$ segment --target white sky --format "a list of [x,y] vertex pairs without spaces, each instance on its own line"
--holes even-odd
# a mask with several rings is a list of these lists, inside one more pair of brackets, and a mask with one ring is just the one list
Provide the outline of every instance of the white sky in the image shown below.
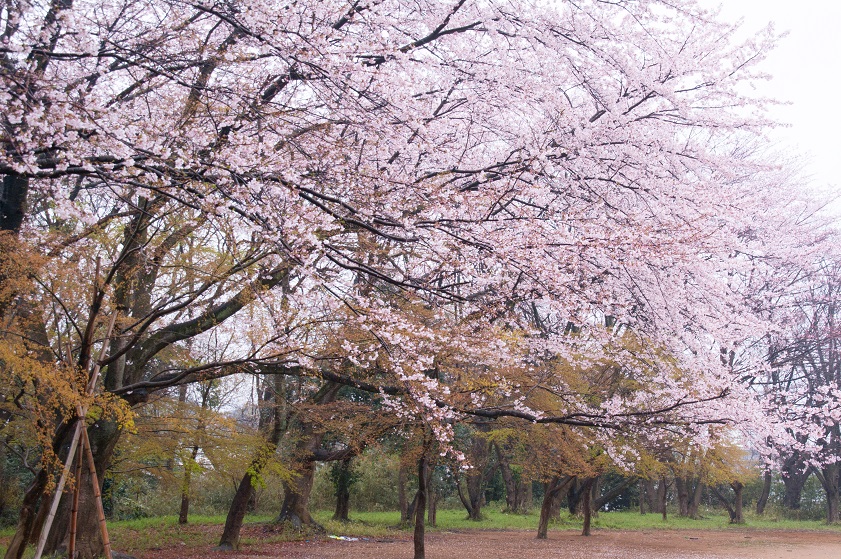
[[804,174],[812,178],[814,186],[821,190],[826,189],[841,197],[841,180],[839,170],[841,159],[841,0],[701,0],[702,4],[711,7],[722,6],[721,18],[732,22],[744,17],[744,28],[751,31],[761,29],[769,22],[774,22],[776,32],[788,31],[788,36],[783,39],[761,68],[772,75],[774,79],[761,85],[763,94],[793,104],[773,109],[772,117],[792,126],[773,133],[784,147],[803,154]]

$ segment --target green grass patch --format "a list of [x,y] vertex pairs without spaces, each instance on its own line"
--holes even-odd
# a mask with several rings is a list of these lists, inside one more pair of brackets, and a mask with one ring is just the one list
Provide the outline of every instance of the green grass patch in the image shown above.
[[[841,531],[841,525],[830,526],[821,521],[787,519],[770,515],[761,516],[746,514],[746,523],[741,525],[730,524],[728,515],[713,511],[708,512],[698,519],[683,518],[671,513],[664,522],[661,515],[652,513],[641,515],[635,511],[602,512],[593,518],[593,529],[618,530],[709,530],[753,529]],[[499,507],[489,506],[483,510],[483,519],[479,521],[469,520],[464,510],[438,510],[436,527],[427,526],[427,531],[474,530],[537,530],[539,511],[535,510],[526,515],[501,513]],[[400,518],[399,512],[352,512],[350,524],[330,521],[332,513],[325,511],[313,514],[315,518],[328,529],[328,533],[339,535],[379,536],[384,534],[383,530],[397,530]],[[550,523],[550,530],[581,530],[582,518],[563,512],[560,520]]]

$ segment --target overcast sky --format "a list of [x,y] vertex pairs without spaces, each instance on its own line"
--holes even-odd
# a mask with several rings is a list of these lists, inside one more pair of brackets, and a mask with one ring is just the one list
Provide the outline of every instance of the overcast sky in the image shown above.
[[777,119],[791,124],[791,128],[778,131],[775,135],[784,146],[800,151],[804,156],[805,174],[810,175],[818,188],[828,188],[841,196],[841,175],[838,168],[841,163],[841,0],[701,0],[702,4],[713,7],[722,5],[722,19],[734,21],[744,17],[746,30],[758,30],[769,22],[774,22],[776,30],[789,32],[763,66],[764,70],[774,75],[774,79],[762,85],[765,94],[781,100],[791,101],[791,105],[775,109],[773,115]]

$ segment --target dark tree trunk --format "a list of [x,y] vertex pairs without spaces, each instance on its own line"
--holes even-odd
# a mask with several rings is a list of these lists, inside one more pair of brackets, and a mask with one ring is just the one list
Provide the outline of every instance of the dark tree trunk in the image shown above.
[[437,527],[437,504],[440,497],[439,493],[434,483],[434,467],[430,466],[428,468],[429,472],[427,484],[427,523],[433,527]]
[[641,515],[646,515],[645,504],[645,494],[646,488],[644,480],[640,479],[639,486],[639,511]]
[[720,500],[727,510],[729,515],[731,524],[739,524],[744,523],[743,512],[743,483],[736,481],[729,483],[730,488],[734,490],[734,498],[732,502],[716,487],[710,487],[716,497]]
[[702,493],[702,483],[700,479],[695,479],[691,477],[676,477],[674,483],[679,512],[679,516],[695,519],[698,517],[698,510]]
[[663,477],[658,488],[658,494],[660,505],[660,512],[661,512],[663,521],[667,521],[667,508],[668,486],[667,479]]
[[6,466],[7,458],[6,447],[11,441],[11,434],[6,439],[5,444],[0,442],[0,518],[3,517],[8,505],[8,493],[7,489],[11,487],[14,482],[13,481],[8,474]]
[[469,476],[467,478],[467,487],[468,497],[470,501],[470,508],[468,511],[470,520],[478,521],[482,519],[481,508],[484,504],[484,485],[482,482],[482,476],[481,475]]
[[756,503],[756,515],[763,515],[769,498],[772,482],[772,474],[769,470],[764,473],[763,486],[762,491]]
[[518,502],[518,512],[521,514],[527,514],[533,509],[533,483],[531,479],[523,479],[521,475],[520,483],[523,489],[517,494],[520,498]]
[[185,526],[188,522],[188,518],[190,501],[190,489],[191,474],[190,470],[185,470],[182,489],[178,523]]
[[276,522],[288,522],[295,528],[300,530],[305,526],[313,527],[319,531],[324,529],[312,518],[308,508],[308,504],[314,478],[315,464],[314,460],[300,463],[292,480],[283,480],[284,500]]
[[784,486],[783,507],[789,510],[799,510],[801,506],[801,498],[803,487],[811,474],[811,470],[804,462],[799,453],[794,453],[787,458],[784,462],[781,470]]
[[[189,461],[184,464],[184,475],[181,492],[181,504],[179,514],[179,524],[186,525],[188,520],[190,501],[191,481],[193,470],[197,465],[196,460],[200,446],[200,441],[205,429],[204,420],[203,416],[201,416],[197,425],[197,439],[192,449]],[[201,410],[207,410],[210,404],[210,397],[213,386],[213,381],[202,383],[200,392],[201,396]],[[179,403],[186,402],[186,390],[183,391],[179,390]]]
[[424,446],[423,452],[418,463],[418,490],[416,496],[415,519],[413,539],[414,549],[414,559],[425,559],[425,532],[424,517],[426,513],[427,489],[427,480],[428,476],[427,467],[427,448]]
[[591,536],[592,501],[592,494],[591,489],[596,480],[593,477],[585,481],[582,485],[582,510],[584,518],[582,533],[583,536]]
[[505,449],[496,442],[494,445],[498,463],[503,480],[506,492],[506,507],[504,512],[520,514],[525,514],[531,509],[531,481],[525,479],[521,473],[515,472],[511,465],[510,461]]
[[569,487],[567,494],[567,502],[568,510],[571,515],[578,515],[581,511],[581,503],[582,491],[581,493],[582,482],[576,478]]
[[517,482],[514,473],[511,469],[509,461],[502,448],[499,444],[494,444],[495,450],[506,492],[506,507],[504,512],[513,513],[517,512],[518,492]]
[[475,434],[472,438],[469,454],[469,458],[473,467],[465,474],[467,493],[466,497],[462,492],[460,483],[458,485],[460,498],[467,511],[470,520],[478,521],[482,519],[481,510],[484,503],[484,492],[486,483],[492,476],[494,472],[492,468],[487,467],[488,462],[489,446],[485,437],[480,434]]
[[188,522],[189,509],[190,503],[191,481],[192,473],[196,460],[198,454],[199,446],[197,445],[192,448],[190,462],[184,464],[184,477],[182,482],[181,495],[181,503],[178,521],[180,525],[186,525]]
[[350,494],[348,490],[344,488],[337,496],[336,506],[333,517],[333,520],[344,522],[349,522],[349,498]]
[[574,478],[566,476],[554,476],[551,481],[545,484],[545,488],[544,497],[542,503],[539,523],[537,535],[537,539],[547,539],[548,527],[549,522],[552,517],[553,509],[556,505],[559,508],[560,501],[563,496],[563,492],[572,482]]
[[744,524],[743,507],[743,490],[744,486],[740,481],[735,481],[730,484],[735,493],[734,504],[734,508],[735,516],[732,522],[739,524]]
[[704,485],[701,479],[698,479],[695,485],[692,497],[690,499],[688,515],[690,519],[699,519],[699,509],[703,494],[703,489]]
[[[324,437],[324,433],[316,431],[314,423],[307,421],[303,421],[300,428],[300,433],[294,456],[296,464],[296,474],[292,480],[283,480],[284,494],[284,500],[276,522],[280,523],[287,522],[297,529],[307,526],[323,532],[323,527],[316,522],[310,514],[308,507],[315,471],[315,451],[319,448]],[[335,401],[341,386],[335,383],[327,382],[312,399],[312,403],[325,404]]]
[[468,519],[476,521],[481,520],[481,508],[483,504],[484,496],[482,488],[481,478],[476,476],[472,477],[468,477],[466,484],[467,488],[467,494],[464,493],[460,479],[456,479],[457,487],[457,491],[460,499],[468,514]]
[[[226,522],[217,549],[222,550],[234,550],[238,549],[241,529],[254,489],[254,477],[249,469],[240,482],[231,504],[226,518]],[[252,467],[255,472],[262,469],[262,464],[256,464],[252,461]]]
[[333,517],[333,520],[345,522],[349,522],[349,509],[350,487],[352,481],[351,458],[347,458],[339,462],[338,471],[336,475],[336,505]]
[[568,494],[569,486],[570,485],[566,485],[551,502],[550,506],[549,519],[557,522],[561,522],[561,513],[563,502]]
[[407,506],[407,517],[408,519],[406,525],[409,526],[413,526],[415,518],[417,501],[418,496],[416,491],[412,500]]
[[0,231],[19,231],[25,215],[26,207],[26,202],[29,186],[29,179],[22,177],[12,176],[8,175],[3,177],[2,185],[0,183]]
[[841,487],[841,464],[837,463],[824,466],[820,469],[815,469],[815,473],[819,480],[825,492],[827,505],[827,524],[833,524],[839,522],[839,507]]
[[[597,504],[602,490],[602,476],[596,476],[593,480],[593,482],[590,487],[590,511],[591,517],[598,518],[598,512],[602,505]],[[603,500],[601,504],[605,504]]]
[[238,548],[241,530],[245,516],[255,494],[255,485],[265,466],[274,455],[282,433],[286,419],[285,415],[285,394],[282,375],[275,375],[273,383],[264,387],[260,399],[265,402],[269,401],[273,402],[269,413],[261,414],[259,421],[261,430],[268,430],[267,443],[258,451],[240,482],[231,504],[226,518],[226,522],[217,549],[228,550],[234,550]]
[[687,478],[676,476],[675,479],[675,488],[678,507],[678,515],[681,517],[689,517],[689,491],[688,486],[690,482]]
[[644,480],[642,489],[641,496],[645,501],[648,507],[648,510],[653,513],[662,513],[663,494],[665,490],[665,486],[661,478],[659,485],[655,485],[654,480]]

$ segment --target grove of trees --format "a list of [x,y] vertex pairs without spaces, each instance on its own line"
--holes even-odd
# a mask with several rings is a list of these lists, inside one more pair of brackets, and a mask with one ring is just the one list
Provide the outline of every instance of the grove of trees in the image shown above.
[[[609,471],[642,477],[640,506],[661,511],[671,483],[687,516],[696,511],[701,483],[716,486],[738,522],[744,448],[758,453],[765,468],[785,470],[792,502],[811,473],[827,492],[827,521],[839,521],[841,387],[834,308],[838,284],[837,237],[818,200],[766,140],[768,99],[752,96],[762,60],[778,39],[769,29],[747,39],[692,0],[541,1],[269,0],[11,0],[0,5],[0,412],[0,477],[12,479],[14,467],[29,471],[6,559],[20,559],[27,545],[43,539],[47,554],[63,548],[73,529],[80,558],[103,553],[91,471],[78,470],[51,521],[47,511],[82,422],[100,486],[116,467],[134,460],[179,478],[182,520],[188,521],[194,478],[203,461],[240,470],[220,547],[237,547],[242,520],[267,472],[276,472],[285,490],[277,521],[311,525],[308,501],[318,463],[333,462],[339,517],[346,516],[354,459],[379,446],[401,455],[399,508],[415,528],[416,557],[423,557],[424,511],[435,513],[436,486],[451,482],[471,517],[481,518],[483,487],[499,471],[512,512],[531,502],[532,481],[546,482],[545,517],[555,514],[563,497],[587,519],[624,481],[603,485]],[[244,407],[237,378],[253,390],[247,421],[219,411]],[[151,460],[142,432],[172,432]]]

